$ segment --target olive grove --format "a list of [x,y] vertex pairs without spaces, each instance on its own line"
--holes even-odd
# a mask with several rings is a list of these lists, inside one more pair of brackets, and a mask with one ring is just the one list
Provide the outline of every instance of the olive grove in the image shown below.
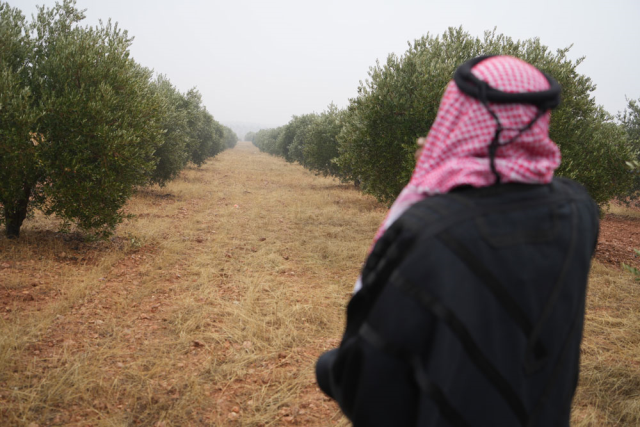
[[163,75],[153,79],[152,71],[136,63],[128,52],[133,38],[109,20],[94,27],[81,25],[85,13],[76,8],[75,0],[66,0],[50,8],[41,6],[31,22],[27,21],[21,11],[5,2],[0,2],[0,223],[4,223],[8,237],[18,237],[25,218],[37,208],[99,235],[108,235],[123,218],[122,208],[136,187],[154,183],[163,184],[172,179],[190,162],[199,165],[232,144],[225,140],[225,129],[203,108],[200,94],[194,89],[182,95]]

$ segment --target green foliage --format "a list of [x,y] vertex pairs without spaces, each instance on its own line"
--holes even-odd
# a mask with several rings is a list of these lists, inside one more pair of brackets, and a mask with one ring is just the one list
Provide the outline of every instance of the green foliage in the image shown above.
[[183,107],[185,103],[184,97],[170,82],[165,76],[159,75],[154,83],[154,88],[163,100],[161,126],[164,132],[161,144],[154,153],[157,165],[151,176],[150,182],[163,186],[169,181],[176,178],[180,171],[186,166],[189,159],[187,148],[188,133],[187,118],[187,111]]
[[402,57],[391,54],[383,65],[379,63],[370,69],[368,80],[360,85],[357,97],[351,100],[344,121],[343,132],[337,137],[340,144],[340,156],[337,161],[345,177],[362,182],[362,188],[384,202],[391,202],[407,182],[414,167],[413,155],[416,138],[427,134],[435,118],[441,97],[456,68],[465,61],[481,54],[506,54],[521,58],[555,77],[563,87],[563,103],[553,112],[550,136],[561,148],[564,161],[557,174],[570,177],[584,184],[597,202],[601,204],[627,189],[630,184],[629,176],[624,174],[622,165],[629,160],[629,149],[619,133],[610,125],[610,119],[595,103],[590,94],[595,89],[590,79],[577,73],[576,68],[582,60],[572,62],[567,57],[568,48],[552,53],[536,39],[517,41],[495,32],[486,32],[484,38],[474,38],[460,28],[451,28],[441,36],[426,35],[413,43]]
[[224,129],[222,125],[218,123],[202,104],[201,95],[195,88],[188,91],[186,95],[186,107],[187,111],[189,135],[187,148],[190,157],[190,161],[199,167],[209,158],[214,156],[221,152],[226,148],[224,144]]
[[618,119],[625,134],[629,145],[632,151],[632,159],[627,162],[634,179],[634,183],[632,188],[627,194],[623,194],[621,198],[626,202],[634,200],[638,203],[640,198],[640,108],[640,99],[638,100],[628,100],[627,108],[622,112],[618,114]]
[[188,161],[199,165],[225,148],[225,131],[202,106],[200,94],[194,88],[183,95],[178,92],[163,75],[152,81],[152,72],[134,62],[129,53],[132,40],[127,34],[109,21],[94,27],[79,25],[85,14],[75,7],[75,0],[65,0],[51,8],[40,7],[33,21],[28,24],[20,11],[0,1],[0,214],[8,235],[17,238],[21,226],[30,209],[38,208],[100,235],[108,235],[123,218],[122,208],[136,187],[150,183],[163,184],[175,177]]
[[200,119],[196,134],[198,149],[193,153],[192,162],[199,167],[209,158],[217,155],[225,149],[224,140],[224,129],[221,124],[214,120],[213,116],[207,111],[205,107],[202,107],[199,112]]
[[0,42],[3,46],[0,70],[2,74],[0,131],[3,136],[0,146],[2,170],[0,197],[4,222],[9,236],[16,237],[29,209],[38,206],[67,220],[76,221],[80,226],[100,232],[112,228],[122,217],[120,210],[135,185],[143,184],[154,165],[151,157],[160,133],[155,118],[160,103],[149,86],[150,72],[138,66],[129,56],[128,50],[131,41],[127,35],[109,22],[96,27],[80,27],[77,23],[85,17],[72,0],[48,9],[40,7],[34,22],[28,25],[17,9],[12,9],[5,3],[0,3]]
[[329,175],[344,178],[342,171],[335,161],[339,155],[337,137],[342,129],[342,122],[345,112],[338,109],[335,105],[331,104],[326,111],[320,114],[310,114],[299,116],[294,116],[290,122],[283,126],[276,129],[260,130],[254,137],[254,144],[263,152],[283,157],[290,162],[298,162],[308,169],[324,175]]
[[189,161],[200,167],[209,156],[209,153],[215,149],[211,146],[215,143],[216,130],[211,123],[205,123],[205,115],[203,109],[201,95],[194,87],[185,94],[182,107],[186,111],[187,117],[187,149]]
[[209,158],[214,156],[225,149],[234,146],[235,142],[231,142],[232,136],[227,134],[231,130],[218,123],[202,104],[201,94],[194,88],[190,89],[186,94],[182,94],[161,74],[154,83],[155,89],[164,102],[160,111],[161,125],[164,133],[160,145],[154,154],[157,164],[149,182],[163,185],[175,178],[190,161],[199,167]]
[[269,154],[276,155],[281,155],[277,149],[277,141],[279,137],[281,132],[283,131],[283,127],[272,129],[262,129],[256,133],[253,141],[254,145],[258,147],[260,151],[265,152]]
[[591,119],[585,122],[581,131],[589,130],[588,140],[592,142],[588,144],[578,143],[562,145],[563,161],[557,173],[576,180],[585,186],[594,200],[600,205],[606,204],[613,198],[629,194],[633,185],[633,176],[625,165],[632,157],[632,152],[627,142],[624,131],[621,127],[614,123],[610,115],[599,108]]
[[282,127],[282,130],[279,134],[275,143],[274,153],[271,154],[282,156],[289,162],[293,161],[289,152],[292,143],[298,129],[296,125],[299,121],[295,115],[291,121]]
[[628,100],[628,104],[627,107],[618,117],[628,137],[631,144],[634,148],[636,152],[640,153],[640,99],[636,100]]
[[[0,223],[6,223],[10,234],[16,235],[27,214],[29,199],[36,190],[36,186],[42,175],[38,160],[39,144],[40,139],[31,134],[40,113],[35,106],[35,102],[28,83],[31,71],[29,65],[34,42],[29,38],[27,24],[21,12],[5,3],[0,3]],[[41,203],[41,196],[37,201]]]
[[244,135],[244,141],[253,142],[256,134],[256,133],[251,131]]
[[338,148],[337,135],[341,132],[342,128],[341,118],[344,114],[335,105],[331,104],[326,111],[315,117],[304,130],[303,136],[304,140],[303,153],[303,164],[309,169],[321,173],[325,176],[329,175],[340,177],[340,170],[335,160],[338,156]]
[[161,107],[161,100],[150,84],[152,72],[135,63],[128,53],[131,41],[126,32],[109,22],[96,27],[81,27],[76,23],[85,16],[74,7],[74,2],[67,1],[50,9],[40,8],[35,25],[34,79],[32,87],[42,113],[37,125],[37,134],[42,135],[43,141],[39,155],[43,172],[43,190],[47,200],[45,212],[76,222],[83,228],[106,234],[122,219],[121,209],[135,187],[146,183],[155,166],[152,155],[159,143],[162,131],[158,120]]
[[223,128],[224,132],[223,138],[224,144],[225,149],[231,149],[235,147],[238,141],[238,138],[236,134],[228,127],[224,126]]
[[315,113],[298,116],[294,116],[287,125],[283,126],[283,130],[276,143],[278,152],[289,162],[296,161],[303,165],[306,164],[304,154],[305,146],[307,139],[307,133],[310,125],[316,121],[318,117]]

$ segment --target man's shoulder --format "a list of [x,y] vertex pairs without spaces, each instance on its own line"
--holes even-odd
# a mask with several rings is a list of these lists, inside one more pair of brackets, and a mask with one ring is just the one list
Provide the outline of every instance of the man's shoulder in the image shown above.
[[445,229],[487,214],[511,212],[524,211],[538,208],[544,205],[554,206],[570,203],[577,203],[587,209],[593,215],[598,216],[598,208],[583,185],[568,178],[557,177],[547,184],[503,184],[490,187],[475,188],[469,187],[461,188],[444,194],[428,197],[410,207],[399,219],[395,228],[420,234],[437,234]]
[[584,196],[590,198],[589,194],[586,188],[581,184],[571,179],[564,177],[554,177],[552,184],[558,186],[562,187],[568,191],[572,192],[578,195]]

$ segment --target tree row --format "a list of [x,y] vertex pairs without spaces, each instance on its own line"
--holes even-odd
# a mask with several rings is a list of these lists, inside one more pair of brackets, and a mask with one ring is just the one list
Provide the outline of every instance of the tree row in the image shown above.
[[614,117],[596,104],[592,94],[595,88],[591,79],[577,72],[577,68],[584,58],[574,61],[567,58],[568,48],[552,52],[537,39],[519,41],[495,32],[486,32],[482,38],[472,36],[461,28],[449,28],[444,34],[435,36],[429,34],[413,42],[402,56],[389,55],[385,63],[378,63],[369,69],[369,79],[359,84],[357,97],[350,99],[348,107],[340,110],[331,104],[325,112],[295,116],[286,125],[273,129],[267,129],[245,136],[262,151],[279,156],[325,175],[332,175],[345,182],[352,182],[382,201],[391,203],[409,180],[415,164],[416,139],[427,134],[435,118],[442,95],[456,68],[467,60],[482,54],[501,54],[519,57],[554,77],[562,86],[562,104],[552,112],[550,136],[560,147],[564,159],[556,174],[571,178],[583,184],[600,206],[615,197],[624,198],[637,197],[640,186],[640,176],[628,167],[638,161],[640,149],[640,110],[636,101],[629,101],[628,109]]
[[0,1],[0,224],[4,223],[8,237],[17,237],[24,220],[37,209],[100,235],[108,235],[123,218],[122,207],[137,187],[153,184],[164,185],[190,163],[200,166],[209,158],[235,145],[237,138],[233,132],[216,121],[204,106],[196,88],[181,94],[163,74],[155,77],[152,71],[136,63],[130,55],[131,37],[110,21],[94,27],[79,24],[85,17],[83,11],[76,8],[75,0],[65,0],[51,8],[41,7],[30,22],[20,10]]

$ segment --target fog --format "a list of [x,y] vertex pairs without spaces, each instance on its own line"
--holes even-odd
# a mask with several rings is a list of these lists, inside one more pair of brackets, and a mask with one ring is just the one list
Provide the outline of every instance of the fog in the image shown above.
[[[196,86],[202,94],[204,103],[217,120],[234,128],[249,130],[285,124],[294,115],[323,111],[332,101],[341,108],[347,106],[349,98],[356,96],[359,81],[366,79],[368,70],[377,60],[384,61],[389,53],[403,54],[408,42],[427,34],[440,35],[450,26],[461,26],[474,36],[497,27],[497,32],[519,39],[538,38],[553,50],[571,45],[570,58],[587,57],[577,71],[590,77],[597,86],[594,98],[608,111],[615,114],[626,106],[625,96],[631,99],[640,99],[640,79],[636,76],[640,65],[639,45],[640,39],[640,2],[636,0],[575,0],[538,1],[515,6],[515,2],[504,0],[421,1],[407,0],[382,1],[370,0],[312,2],[280,0],[263,1],[149,0],[78,0],[77,7],[88,10],[86,23],[91,25],[110,18],[135,37],[131,51],[137,62],[167,76],[182,92]],[[36,4],[52,6],[56,1],[42,0],[19,0],[8,3],[20,9],[28,16],[36,12]]]

